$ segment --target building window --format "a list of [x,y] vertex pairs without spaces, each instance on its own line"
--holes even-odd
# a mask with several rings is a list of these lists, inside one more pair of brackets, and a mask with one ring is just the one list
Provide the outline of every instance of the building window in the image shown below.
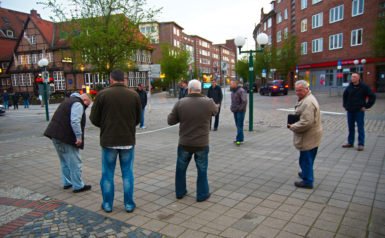
[[360,29],[356,29],[351,32],[351,46],[363,45],[362,44],[362,36],[363,30],[362,28]]
[[287,39],[288,37],[288,27],[285,27],[284,30],[284,39]]
[[343,46],[343,35],[344,34],[341,33],[337,34],[329,36],[329,50],[341,49]]
[[329,23],[332,23],[343,20],[344,14],[344,5],[341,5],[330,9],[329,14]]
[[301,55],[306,55],[307,53],[307,42],[302,42],[301,45]]
[[264,31],[266,31],[267,27],[267,23],[265,21],[264,23]]
[[277,14],[277,24],[281,23],[282,21],[282,16],[280,12],[278,13]]
[[303,19],[301,22],[301,32],[306,32],[307,30],[307,19]]
[[312,16],[312,29],[322,27],[323,25],[323,13],[322,12],[315,15]]
[[277,42],[281,42],[282,40],[282,36],[281,31],[278,31],[277,34]]
[[322,52],[323,50],[323,38],[320,38],[312,40],[312,53]]
[[287,20],[288,18],[288,12],[287,8],[285,8],[284,13],[284,19]]
[[12,82],[12,86],[18,86],[18,74],[12,74],[11,77]]
[[31,39],[31,44],[34,45],[36,44],[36,37],[34,34],[32,37],[31,35],[30,41]]
[[53,72],[54,84],[55,90],[65,90],[65,79],[63,75],[63,71],[55,71]]
[[312,3],[313,5],[318,3],[322,1],[323,0],[312,0]]
[[308,8],[307,7],[307,1],[309,0],[301,0],[301,10]]
[[14,36],[14,32],[11,30],[6,30],[6,33],[7,37],[13,38]]
[[268,28],[271,28],[272,24],[272,19],[270,18],[268,18]]
[[364,12],[364,0],[353,0],[352,3],[352,14],[353,18],[355,16],[362,15]]

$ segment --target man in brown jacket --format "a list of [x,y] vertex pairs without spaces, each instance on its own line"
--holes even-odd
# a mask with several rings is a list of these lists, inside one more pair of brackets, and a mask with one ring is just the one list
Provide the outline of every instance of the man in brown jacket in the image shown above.
[[321,141],[322,133],[322,129],[319,105],[317,100],[312,94],[309,88],[309,84],[305,80],[300,80],[295,83],[295,89],[298,100],[297,104],[295,106],[295,114],[299,116],[299,121],[293,124],[288,124],[287,127],[294,132],[294,145],[300,152],[299,163],[301,170],[298,174],[302,181],[294,183],[296,187],[312,189],[314,181],[313,168],[314,161]]
[[124,207],[127,212],[133,212],[136,206],[134,199],[134,177],[133,170],[136,127],[140,123],[141,105],[139,95],[124,84],[124,73],[120,70],[113,70],[110,75],[110,87],[106,88],[99,92],[95,99],[94,103],[91,110],[90,119],[95,126],[100,127],[100,144],[102,148],[102,175],[100,183],[103,198],[102,209],[106,212],[111,212],[113,208],[114,196],[114,176],[116,161],[119,155],[119,160],[121,169],[123,185],[124,201]]
[[188,95],[177,102],[172,111],[168,116],[168,125],[174,125],[180,122],[179,129],[179,143],[177,153],[177,160],[175,181],[176,193],[176,198],[179,199],[183,198],[187,194],[186,183],[186,172],[190,161],[193,155],[195,160],[198,174],[197,181],[197,191],[196,198],[197,202],[201,202],[207,200],[210,196],[207,174],[208,163],[209,143],[210,120],[212,116],[215,116],[218,111],[218,105],[215,104],[214,101],[201,94],[201,83],[197,80],[194,79],[189,82],[188,87]]

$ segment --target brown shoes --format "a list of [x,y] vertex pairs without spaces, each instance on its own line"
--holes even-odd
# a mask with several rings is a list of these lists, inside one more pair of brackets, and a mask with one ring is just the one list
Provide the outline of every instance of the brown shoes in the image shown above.
[[344,148],[351,148],[354,146],[351,144],[345,144],[341,146]]
[[358,145],[357,151],[363,151],[364,150],[364,146],[362,145]]

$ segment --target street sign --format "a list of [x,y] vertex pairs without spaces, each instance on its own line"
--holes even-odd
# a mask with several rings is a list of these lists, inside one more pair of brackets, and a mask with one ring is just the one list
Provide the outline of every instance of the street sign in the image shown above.
[[150,67],[150,77],[153,78],[160,78],[161,72],[161,65],[159,64],[151,64]]
[[150,71],[150,65],[148,64],[138,64],[137,67],[138,67],[138,71]]
[[262,69],[262,77],[266,77],[266,69]]

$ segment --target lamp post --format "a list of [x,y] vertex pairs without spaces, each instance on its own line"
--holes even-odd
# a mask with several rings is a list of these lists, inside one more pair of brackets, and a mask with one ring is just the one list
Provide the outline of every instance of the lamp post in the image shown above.
[[[245,43],[245,38],[240,36],[236,37],[234,41],[239,50],[239,54],[245,53],[249,53],[249,89],[252,88],[253,83],[254,79],[254,68],[253,57],[253,53],[262,52],[264,47],[268,42],[268,38],[267,34],[263,33],[260,33],[257,37],[256,39],[257,43],[262,47],[259,49],[246,51],[242,51],[241,49]],[[253,93],[251,90],[249,93],[249,131],[253,131]]]
[[49,121],[49,117],[48,102],[48,88],[47,86],[49,78],[48,76],[49,76],[47,71],[46,68],[49,62],[48,63],[48,59],[44,58],[43,58],[37,62],[39,67],[44,67],[43,78],[43,98],[45,106],[46,116],[46,121]]

